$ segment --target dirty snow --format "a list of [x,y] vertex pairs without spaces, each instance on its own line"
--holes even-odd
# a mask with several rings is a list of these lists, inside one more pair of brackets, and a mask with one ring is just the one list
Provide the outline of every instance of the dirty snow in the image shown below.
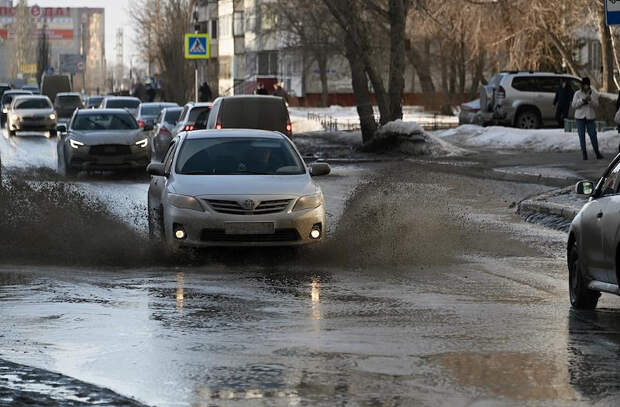
[[[538,152],[563,152],[580,150],[579,138],[576,132],[566,134],[563,129],[546,129],[526,130],[496,126],[484,127],[473,125],[464,125],[456,128],[432,133],[439,138],[466,147],[474,147],[494,149],[511,149],[526,150]],[[597,133],[602,152],[617,152],[620,138],[616,130]],[[589,152],[591,149],[589,138],[586,136]]]
[[388,136],[392,134],[397,134],[405,136],[414,137],[411,139],[415,142],[414,138],[418,138],[417,142],[425,143],[424,155],[439,156],[453,156],[466,154],[467,150],[457,147],[446,141],[442,140],[431,133],[425,132],[419,124],[414,121],[409,121],[397,120],[388,123],[381,127],[377,133],[377,137]]

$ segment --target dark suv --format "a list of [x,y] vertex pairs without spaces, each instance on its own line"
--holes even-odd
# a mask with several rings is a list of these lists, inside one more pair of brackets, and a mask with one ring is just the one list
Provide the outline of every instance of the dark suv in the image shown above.
[[80,109],[84,107],[84,104],[81,96],[79,93],[71,92],[67,92],[65,93],[58,93],[55,98],[54,105],[59,120],[69,120],[76,109]]

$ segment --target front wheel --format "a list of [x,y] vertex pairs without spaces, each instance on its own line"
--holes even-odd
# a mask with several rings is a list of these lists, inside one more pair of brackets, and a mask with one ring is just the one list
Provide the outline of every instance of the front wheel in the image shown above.
[[535,110],[531,109],[527,109],[519,112],[515,120],[515,124],[517,128],[524,129],[537,129],[541,127],[541,121],[540,116]]
[[600,296],[600,292],[594,291],[589,289],[584,278],[579,257],[579,251],[575,242],[570,250],[568,261],[569,277],[569,287],[570,301],[573,308],[581,310],[592,310],[596,308]]

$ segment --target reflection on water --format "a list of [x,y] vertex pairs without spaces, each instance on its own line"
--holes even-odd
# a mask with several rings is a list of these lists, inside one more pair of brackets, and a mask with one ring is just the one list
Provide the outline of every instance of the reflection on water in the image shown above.
[[436,360],[463,386],[473,386],[481,388],[495,395],[517,400],[573,400],[577,397],[569,382],[569,378],[563,361],[555,359],[549,359],[545,354],[531,353],[519,353],[499,352],[497,353],[450,353],[439,355]]
[[176,276],[176,308],[178,311],[182,311],[183,307],[184,297],[184,273],[182,272],[178,272]]
[[[311,284],[311,292],[312,314],[311,313],[313,321],[318,321],[322,319],[322,316],[320,304],[320,282],[314,279]],[[315,323],[315,330],[319,330],[320,328],[318,324],[319,323]]]

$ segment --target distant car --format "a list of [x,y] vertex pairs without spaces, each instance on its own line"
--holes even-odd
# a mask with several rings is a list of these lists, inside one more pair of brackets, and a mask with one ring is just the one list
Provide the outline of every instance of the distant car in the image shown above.
[[573,307],[577,309],[595,309],[601,292],[620,295],[620,155],[617,155],[596,185],[588,181],[581,181],[576,186],[576,194],[589,196],[589,200],[578,213],[570,225],[567,247],[567,260],[569,272],[569,286],[570,300]]
[[62,92],[57,94],[55,99],[54,106],[58,115],[59,120],[61,121],[70,119],[76,109],[80,109],[84,107],[83,101],[81,96],[79,93],[73,92],[66,93]]
[[64,135],[58,145],[59,170],[69,176],[74,175],[81,170],[113,170],[144,169],[150,160],[149,155],[149,141],[145,132],[138,125],[132,114],[123,109],[83,109],[75,112],[68,126],[58,125],[59,129]]
[[0,123],[6,123],[7,114],[8,114],[13,98],[22,95],[32,95],[31,91],[21,90],[11,90],[5,91],[0,100],[1,115],[0,116]]
[[273,96],[251,95],[253,96],[240,95],[238,96],[228,96],[218,98],[214,101],[212,111],[206,126],[207,129],[221,129],[236,128],[255,129],[273,131],[278,131],[292,138],[292,126],[285,100],[281,97]]
[[57,94],[60,93],[72,92],[71,81],[68,75],[61,74],[59,75],[51,75],[43,74],[41,81],[41,94],[48,96],[51,101],[54,102]]
[[144,127],[147,130],[152,130],[155,122],[160,113],[164,108],[177,106],[179,105],[175,103],[165,102],[154,102],[150,103],[141,103],[138,109],[137,117],[136,118],[140,127]]
[[86,99],[86,108],[89,109],[94,109],[99,107],[104,98],[104,96],[91,96]]
[[40,94],[40,90],[38,86],[36,85],[26,85],[22,87],[23,90],[27,90],[30,91],[35,95]]
[[485,114],[490,113],[493,122],[502,125],[512,126],[524,129],[535,129],[547,125],[556,125],[554,100],[556,91],[560,85],[562,79],[566,77],[569,86],[575,91],[579,89],[581,83],[579,78],[570,75],[545,72],[516,71],[502,72],[492,77],[488,84],[481,88],[480,99],[481,112]]
[[173,137],[184,131],[192,131],[198,129],[205,129],[212,107],[212,103],[208,102],[202,102],[198,103],[190,102],[185,105],[178,121],[173,130]]
[[326,163],[316,164],[309,169],[290,140],[282,133],[253,130],[203,130],[183,133],[172,142],[163,163],[152,162],[146,170],[152,175],[148,195],[148,210],[149,232],[152,239],[164,241],[170,248],[220,246],[296,246],[322,241],[326,229],[324,199],[320,188],[310,176],[326,175],[331,171]]
[[102,101],[99,108],[104,109],[126,109],[135,117],[137,116],[138,108],[141,103],[140,99],[135,97],[113,96],[106,96]]
[[152,160],[159,161],[163,161],[165,153],[166,153],[173,137],[172,134],[174,128],[183,110],[181,107],[170,107],[163,109],[155,121],[154,128],[150,133],[151,155]]
[[47,96],[39,95],[21,95],[15,97],[12,102],[8,113],[6,125],[7,131],[9,136],[15,136],[17,131],[23,131],[27,130],[36,131],[48,131],[51,136],[56,136],[57,116],[51,102]]
[[485,123],[484,115],[480,112],[480,100],[478,99],[473,101],[461,104],[460,106],[459,121],[459,125],[470,124],[476,124],[480,125]]
[[7,83],[0,83],[0,99],[6,91],[11,90],[11,85]]

